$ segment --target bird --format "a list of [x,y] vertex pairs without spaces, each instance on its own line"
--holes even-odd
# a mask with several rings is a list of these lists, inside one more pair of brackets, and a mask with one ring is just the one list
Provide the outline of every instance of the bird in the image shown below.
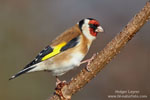
[[56,76],[56,80],[59,81],[58,76],[60,76],[64,74],[70,70],[74,69],[76,67],[80,66],[80,64],[88,62],[88,63],[92,60],[90,59],[83,61],[82,61],[85,56],[86,56],[93,41],[94,40],[96,39],[98,33],[103,32],[105,32],[104,31],[98,20],[97,20],[93,18],[84,18],[78,22],[73,26],[65,31],[57,37],[47,46],[35,57],[33,61],[32,61],[28,64],[20,71],[16,74],[12,76],[9,80],[11,80],[25,73],[35,72],[40,71],[50,71],[54,77],[55,76]]

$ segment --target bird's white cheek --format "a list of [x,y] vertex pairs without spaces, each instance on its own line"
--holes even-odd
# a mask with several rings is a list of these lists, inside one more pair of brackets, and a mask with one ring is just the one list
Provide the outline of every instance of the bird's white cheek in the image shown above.
[[91,35],[90,30],[88,25],[83,25],[82,30],[82,31],[86,38],[92,41],[92,40],[96,39],[96,37]]

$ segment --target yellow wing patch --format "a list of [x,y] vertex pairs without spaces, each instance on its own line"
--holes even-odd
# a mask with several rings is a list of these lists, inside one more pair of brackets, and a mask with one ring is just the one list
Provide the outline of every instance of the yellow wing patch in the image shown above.
[[53,52],[52,52],[48,54],[42,58],[42,61],[46,60],[54,56],[55,56],[55,55],[60,53],[61,48],[67,44],[66,42],[63,42],[54,47]]

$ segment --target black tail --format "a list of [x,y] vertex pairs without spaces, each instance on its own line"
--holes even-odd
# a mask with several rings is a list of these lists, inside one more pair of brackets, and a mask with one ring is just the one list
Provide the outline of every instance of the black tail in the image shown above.
[[22,70],[15,75],[14,75],[8,80],[11,80],[25,73],[34,68],[35,68],[35,66],[33,67],[29,67]]

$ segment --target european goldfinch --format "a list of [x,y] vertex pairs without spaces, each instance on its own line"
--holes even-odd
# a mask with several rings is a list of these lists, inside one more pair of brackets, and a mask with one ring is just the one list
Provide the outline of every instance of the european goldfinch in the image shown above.
[[48,71],[52,72],[53,75],[57,77],[58,76],[60,76],[72,69],[81,64],[81,60],[84,58],[88,51],[93,41],[94,40],[95,40],[97,35],[99,32],[103,32],[103,29],[98,21],[92,18],[87,18],[80,21],[74,26],[64,32],[54,40],[53,39],[52,43],[45,48],[37,55],[33,61],[28,64],[19,72],[15,75],[10,78],[9,80],[13,79],[17,77],[22,74],[31,72],[42,71]]

